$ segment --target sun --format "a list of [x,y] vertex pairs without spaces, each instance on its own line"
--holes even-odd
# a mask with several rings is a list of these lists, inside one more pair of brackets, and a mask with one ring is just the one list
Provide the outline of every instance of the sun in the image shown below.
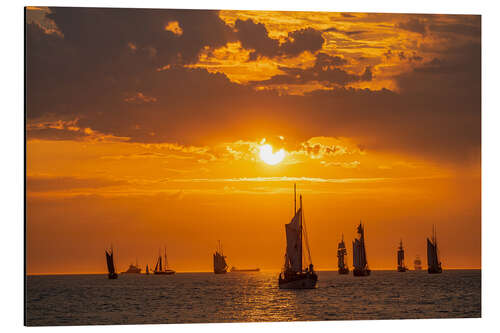
[[267,144],[260,146],[260,151],[259,156],[261,160],[267,164],[271,165],[275,165],[279,163],[283,160],[285,156],[285,152],[284,149],[280,149],[280,150],[274,153],[273,154],[273,149],[271,145]]

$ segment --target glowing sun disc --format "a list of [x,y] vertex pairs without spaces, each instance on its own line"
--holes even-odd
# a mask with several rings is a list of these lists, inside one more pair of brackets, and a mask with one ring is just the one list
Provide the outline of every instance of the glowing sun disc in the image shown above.
[[284,159],[285,155],[285,153],[284,149],[280,149],[280,150],[274,153],[273,152],[272,146],[268,144],[264,144],[266,145],[261,146],[259,156],[261,160],[270,165],[275,165],[279,163]]

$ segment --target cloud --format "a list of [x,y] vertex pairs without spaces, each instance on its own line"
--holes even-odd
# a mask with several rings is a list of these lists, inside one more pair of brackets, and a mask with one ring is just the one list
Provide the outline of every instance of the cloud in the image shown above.
[[251,19],[245,20],[235,20],[236,35],[243,48],[253,50],[249,60],[254,61],[260,56],[272,58],[281,56],[290,57],[296,56],[306,51],[315,52],[320,50],[325,40],[322,36],[321,31],[309,28],[289,32],[286,40],[282,43],[277,39],[269,38],[269,32],[263,23],[254,23]]
[[96,189],[108,187],[113,187],[127,185],[128,182],[121,180],[115,180],[104,178],[89,178],[67,177],[29,176],[28,174],[26,183],[28,192],[43,192],[68,191],[78,189]]
[[427,31],[427,27],[426,23],[423,19],[415,18],[411,18],[405,22],[401,22],[396,25],[397,28],[413,32],[418,33],[422,35],[426,35]]
[[[241,19],[238,32],[221,20],[215,11],[145,10],[56,8],[49,15],[63,35],[48,34],[35,23],[27,24],[27,99],[28,137],[49,140],[80,140],[93,137],[129,138],[129,142],[156,144],[176,142],[184,146],[202,146],[206,141],[231,142],[275,135],[282,135],[303,142],[314,136],[337,137],[353,137],[367,148],[416,154],[442,161],[464,162],[480,148],[481,36],[462,38],[457,35],[450,44],[445,38],[437,45],[425,38],[412,49],[421,60],[409,62],[413,54],[405,48],[386,46],[377,51],[380,58],[389,49],[404,53],[406,71],[393,73],[390,66],[367,65],[356,58],[367,55],[351,42],[334,40],[334,51],[317,50],[320,39],[315,31],[299,29],[282,36],[281,44],[269,36],[267,26]],[[292,64],[279,67],[282,73],[269,79],[243,84],[232,82],[222,73],[211,73],[203,68],[184,68],[187,63],[195,63],[200,52],[221,47],[238,40],[264,57],[289,56],[305,49],[314,52],[314,62]],[[380,78],[394,81],[399,90],[346,88],[352,86],[371,83]],[[286,90],[273,88],[281,85],[291,89],[295,85],[309,85],[312,89],[301,95],[289,95]],[[153,103],[127,103],[123,100],[137,93],[158,99]],[[171,21],[176,21],[183,32],[179,37],[163,28]],[[422,16],[397,16],[400,21],[426,24]],[[455,23],[480,26],[480,20],[457,17]],[[77,119],[77,123],[57,128],[49,124]],[[357,47],[355,58],[339,51],[352,49]],[[431,24],[440,23],[435,17]],[[241,35],[247,29],[248,36]]]

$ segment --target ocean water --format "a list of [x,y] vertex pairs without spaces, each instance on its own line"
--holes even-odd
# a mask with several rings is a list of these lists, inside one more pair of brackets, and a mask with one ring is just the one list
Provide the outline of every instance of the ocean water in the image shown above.
[[423,318],[476,318],[481,316],[481,270],[449,270],[437,275],[430,275],[425,271],[400,273],[393,271],[373,271],[370,277],[357,277],[341,275],[331,271],[320,271],[318,285],[315,290],[280,290],[277,283],[278,273],[264,272],[217,275],[210,273],[178,273],[172,276],[134,275],[120,275],[117,280],[108,280],[106,275],[83,275],[27,276],[26,321],[28,326],[51,325],[134,324],[172,323],[250,322],[259,321],[304,321]]

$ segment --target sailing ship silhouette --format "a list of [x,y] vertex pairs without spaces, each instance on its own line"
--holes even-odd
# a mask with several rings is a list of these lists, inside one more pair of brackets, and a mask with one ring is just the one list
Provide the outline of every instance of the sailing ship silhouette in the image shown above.
[[[279,276],[278,283],[280,289],[312,289],[316,287],[318,277],[314,270],[311,258],[303,212],[302,199],[300,195],[300,206],[298,212],[296,209],[296,187],[294,183],[294,215],[290,223],[285,225],[286,237],[287,242],[284,267]],[[304,269],[303,264],[303,240],[307,250],[309,265]]]

